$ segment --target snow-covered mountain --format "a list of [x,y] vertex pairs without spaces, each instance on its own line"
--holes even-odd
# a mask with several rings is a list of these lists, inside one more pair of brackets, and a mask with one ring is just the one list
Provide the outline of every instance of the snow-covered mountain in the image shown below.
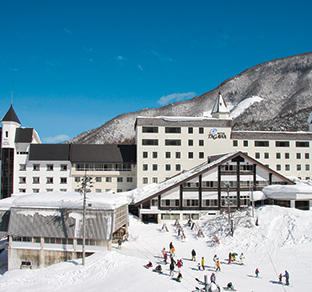
[[233,118],[235,130],[285,130],[289,131],[308,130],[307,120],[312,109],[312,52],[266,62],[248,69],[234,77],[227,79],[216,88],[192,99],[187,101],[178,102],[158,108],[148,109],[122,114],[118,116],[99,127],[85,132],[68,141],[72,143],[90,144],[134,143],[134,124],[137,116],[201,116],[205,113],[210,112],[219,91],[221,91]]

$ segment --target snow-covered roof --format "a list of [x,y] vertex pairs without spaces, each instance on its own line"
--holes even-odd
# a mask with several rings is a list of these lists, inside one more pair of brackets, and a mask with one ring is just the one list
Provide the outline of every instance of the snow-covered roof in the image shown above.
[[312,200],[312,187],[311,185],[302,183],[303,184],[289,185],[273,185],[267,186],[262,189],[262,191],[265,195],[267,198],[276,199],[294,200],[303,199],[308,200]]
[[[12,197],[6,199],[0,200],[0,210],[7,210],[12,207],[41,208],[61,208],[82,209],[83,203],[83,194],[75,192],[41,192],[43,193],[27,194],[20,195],[12,194]],[[87,193],[86,198],[87,209],[99,209],[112,210],[127,204],[127,199],[124,195],[103,193]]]

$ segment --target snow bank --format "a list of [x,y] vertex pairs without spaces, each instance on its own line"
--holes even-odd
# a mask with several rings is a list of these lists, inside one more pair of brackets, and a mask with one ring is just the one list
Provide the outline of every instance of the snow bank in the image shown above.
[[272,185],[264,187],[262,190],[266,197],[274,199],[296,200],[301,199],[308,200],[312,200],[312,186],[311,186],[307,184],[297,184],[295,185]]
[[258,96],[253,96],[249,98],[247,98],[243,100],[236,106],[234,110],[231,111],[230,116],[230,117],[234,119],[235,118],[242,114],[245,110],[253,104],[253,103],[262,101],[264,99]]

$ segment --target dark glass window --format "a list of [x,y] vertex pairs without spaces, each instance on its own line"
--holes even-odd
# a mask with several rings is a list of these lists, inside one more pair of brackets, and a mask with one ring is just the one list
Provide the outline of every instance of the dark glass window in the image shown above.
[[269,141],[255,141],[255,147],[269,147]]
[[158,133],[158,127],[142,127],[142,132],[145,133]]
[[309,147],[309,142],[296,142],[296,147]]
[[168,146],[181,146],[181,140],[177,140],[167,139],[165,141],[165,145]]
[[165,133],[181,133],[181,128],[179,127],[165,127]]
[[158,145],[158,140],[156,139],[143,139],[142,141],[142,145],[148,146],[151,145]]
[[275,142],[276,146],[277,147],[290,147],[290,142],[288,141],[277,141]]

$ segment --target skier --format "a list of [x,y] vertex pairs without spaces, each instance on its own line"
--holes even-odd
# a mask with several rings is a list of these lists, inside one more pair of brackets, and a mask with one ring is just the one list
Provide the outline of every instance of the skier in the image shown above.
[[260,273],[258,269],[257,267],[255,271],[256,277],[259,277],[259,273]]
[[172,242],[170,242],[169,246],[169,250],[171,250],[173,246]]
[[197,264],[198,270],[200,270],[200,263]]
[[177,264],[176,264],[179,270],[180,272],[180,270],[183,265],[181,260],[178,260]]
[[162,269],[161,265],[157,265],[159,266],[156,266],[155,271],[159,273],[162,273]]
[[217,262],[217,266],[216,271],[221,271],[220,267],[220,263],[218,259]]
[[279,283],[282,283],[282,278],[283,276],[281,272],[279,275]]
[[122,242],[121,239],[118,239],[118,249],[121,249]]
[[150,260],[149,263],[145,266],[148,268],[152,267],[152,264]]
[[213,258],[213,261],[216,263],[218,259],[217,255],[215,254]]
[[169,268],[170,270],[170,276],[173,277],[174,273],[174,264],[172,261]]
[[230,251],[229,253],[229,257],[228,264],[230,264],[232,259],[232,255]]
[[180,271],[176,279],[177,281],[181,282],[182,278],[182,275]]
[[241,253],[240,258],[241,263],[244,264],[245,257],[243,253]]
[[216,277],[214,273],[212,273],[210,279],[211,282],[214,283],[216,282]]
[[289,274],[287,270],[285,270],[285,272],[284,276],[286,281],[285,285],[287,285],[288,287],[289,283]]
[[168,256],[167,253],[164,253],[164,263],[167,264],[167,260]]
[[193,248],[191,252],[192,257],[192,261],[196,261],[196,252]]
[[204,257],[202,257],[201,264],[203,270],[205,270],[205,261]]

